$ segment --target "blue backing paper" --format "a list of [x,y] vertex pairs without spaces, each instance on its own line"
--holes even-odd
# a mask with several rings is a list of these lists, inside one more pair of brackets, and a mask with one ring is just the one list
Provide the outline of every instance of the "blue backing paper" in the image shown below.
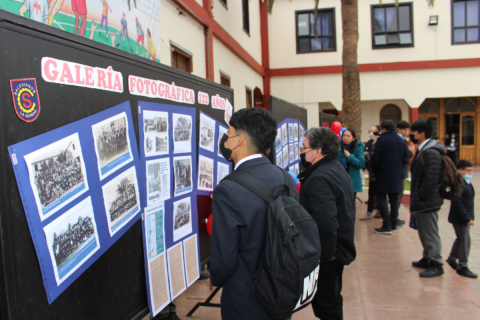
[[[146,161],[165,158],[170,158],[170,199],[164,201],[165,215],[164,219],[165,231],[164,237],[165,241],[165,259],[167,259],[167,249],[181,242],[187,238],[198,232],[197,195],[197,175],[196,116],[196,110],[195,108],[164,104],[139,101],[139,117],[138,117],[140,132],[139,136],[141,163],[141,175],[139,179],[143,185],[144,191],[146,188]],[[168,117],[169,153],[164,155],[150,156],[145,158],[144,147],[143,112],[147,110],[152,111],[168,112]],[[192,233],[189,234],[174,242],[173,237],[173,203],[188,197],[191,198]],[[172,115],[173,113],[178,114],[184,114],[192,117],[192,135],[190,140],[191,144],[191,152],[185,153],[174,153],[173,130],[174,129]],[[192,192],[175,197],[174,157],[191,156],[192,164]],[[144,251],[144,259],[146,274],[146,278],[148,302],[151,315],[154,313],[152,297],[150,295],[150,282],[148,268],[148,254],[146,246],[145,229],[144,223],[142,223]],[[142,207],[146,207],[147,203],[147,192],[141,193],[141,201]],[[197,235],[197,257],[199,257],[199,238]],[[198,259],[199,273],[201,272],[200,262]],[[167,262],[167,272],[169,272],[168,267],[168,259]],[[167,285],[169,285],[169,281],[167,276]],[[186,275],[184,274],[186,284]],[[170,291],[170,299],[172,294]]]
[[[140,164],[133,122],[131,114],[130,102],[128,101],[83,119],[16,144],[8,148],[32,238],[39,261],[49,305],[89,267],[112,245],[139,219],[142,211],[138,212],[136,216],[111,237],[109,231],[102,190],[102,186],[110,181],[129,168],[135,167],[139,187],[138,191],[142,194],[142,187],[140,181]],[[85,166],[89,190],[55,213],[41,221],[29,179],[28,168],[24,156],[66,137],[78,132]],[[43,228],[67,211],[88,197],[91,197],[95,221],[100,244],[100,248],[73,273],[58,286],[55,279],[54,268],[50,256]],[[127,113],[127,117],[129,138],[131,151],[134,159],[120,168],[114,173],[100,181],[98,169],[92,130],[92,125],[123,112]]]

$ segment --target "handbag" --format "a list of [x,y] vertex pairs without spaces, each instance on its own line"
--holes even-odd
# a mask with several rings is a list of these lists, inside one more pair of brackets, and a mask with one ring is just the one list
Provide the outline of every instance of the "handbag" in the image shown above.
[[410,219],[409,226],[413,229],[417,230],[417,226],[415,212],[411,212],[410,217]]

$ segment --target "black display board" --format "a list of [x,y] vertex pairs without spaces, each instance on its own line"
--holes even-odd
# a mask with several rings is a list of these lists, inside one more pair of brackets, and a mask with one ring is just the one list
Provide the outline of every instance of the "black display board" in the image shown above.
[[[270,96],[270,111],[277,122],[278,123],[288,118],[291,118],[299,120],[307,130],[307,110],[294,104],[273,96]],[[271,151],[268,157],[272,163],[275,163],[274,158],[276,153]],[[276,150],[273,146],[271,150]]]
[[[0,313],[1,319],[139,319],[148,313],[142,241],[141,221],[139,221],[50,305],[48,303],[37,258],[23,208],[7,147],[14,144],[86,117],[126,101],[131,104],[136,136],[138,141],[138,101],[147,101],[181,105],[176,102],[130,95],[128,88],[128,76],[132,75],[159,80],[195,90],[195,103],[193,107],[197,108],[197,122],[200,110],[222,122],[224,118],[224,111],[212,109],[210,105],[198,105],[198,90],[207,93],[210,97],[217,94],[233,102],[233,90],[187,73],[131,55],[63,31],[0,10],[0,170],[1,174],[0,183]],[[124,92],[120,93],[44,82],[41,75],[41,57],[49,57],[101,68],[110,67],[123,74]],[[14,109],[9,79],[36,78],[41,107],[40,115],[34,122],[26,123],[18,118]],[[204,219],[212,212],[207,198],[199,202],[200,258],[204,261],[208,260],[210,252],[210,238],[206,231]]]

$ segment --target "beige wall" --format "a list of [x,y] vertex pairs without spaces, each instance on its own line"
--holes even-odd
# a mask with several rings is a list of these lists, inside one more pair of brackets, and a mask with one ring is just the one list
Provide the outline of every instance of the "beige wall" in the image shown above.
[[393,104],[399,107],[402,113],[402,120],[409,122],[409,107],[404,100],[384,100],[380,101],[361,101],[362,115],[362,128],[361,141],[365,142],[369,140],[368,133],[369,128],[374,125],[380,125],[380,112],[382,108],[388,104]]
[[[161,63],[171,66],[171,58],[170,41],[174,42],[183,48],[191,52],[193,61],[193,74],[206,79],[205,45],[204,28],[190,17],[186,15],[179,15],[175,6],[167,0],[162,0],[161,9],[161,35],[160,58]],[[171,26],[177,26],[174,28]]]
[[249,0],[249,14],[250,34],[246,33],[243,28],[242,0],[231,0],[227,1],[228,5],[228,9],[218,0],[214,0],[214,7],[212,11],[215,19],[253,58],[260,64],[262,64],[261,51],[260,20],[260,8],[258,0]]
[[238,110],[246,107],[246,85],[253,91],[257,86],[263,92],[263,77],[257,73],[241,60],[217,39],[215,37],[213,42],[214,60],[214,76],[215,82],[220,83],[220,70],[231,77],[231,86],[234,90],[234,109]]
[[[477,58],[480,48],[480,44],[456,45],[451,45],[451,1],[435,1],[435,7],[429,7],[426,0],[413,1],[413,27],[414,47],[406,48],[372,49],[371,28],[371,5],[378,5],[380,0],[360,0],[359,5],[359,27],[358,64],[372,63],[454,59]],[[273,14],[269,14],[269,32],[270,64],[271,68],[284,68],[341,65],[342,45],[342,29],[340,0],[321,0],[318,8],[335,8],[336,35],[337,51],[333,52],[310,53],[296,54],[296,40],[295,11],[313,9],[313,0],[276,0],[273,10]],[[430,15],[439,15],[439,26],[429,26],[428,23]],[[391,3],[394,1],[384,1],[384,3]]]

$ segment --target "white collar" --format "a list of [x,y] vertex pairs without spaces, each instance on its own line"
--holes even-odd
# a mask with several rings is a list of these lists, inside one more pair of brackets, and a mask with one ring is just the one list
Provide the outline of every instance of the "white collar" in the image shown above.
[[257,159],[255,158],[260,158],[263,156],[260,154],[255,154],[248,156],[242,159],[236,164],[235,169],[236,170],[241,164],[246,162],[250,160]]
[[429,139],[427,139],[419,145],[418,150],[421,151],[424,146],[431,140]]

